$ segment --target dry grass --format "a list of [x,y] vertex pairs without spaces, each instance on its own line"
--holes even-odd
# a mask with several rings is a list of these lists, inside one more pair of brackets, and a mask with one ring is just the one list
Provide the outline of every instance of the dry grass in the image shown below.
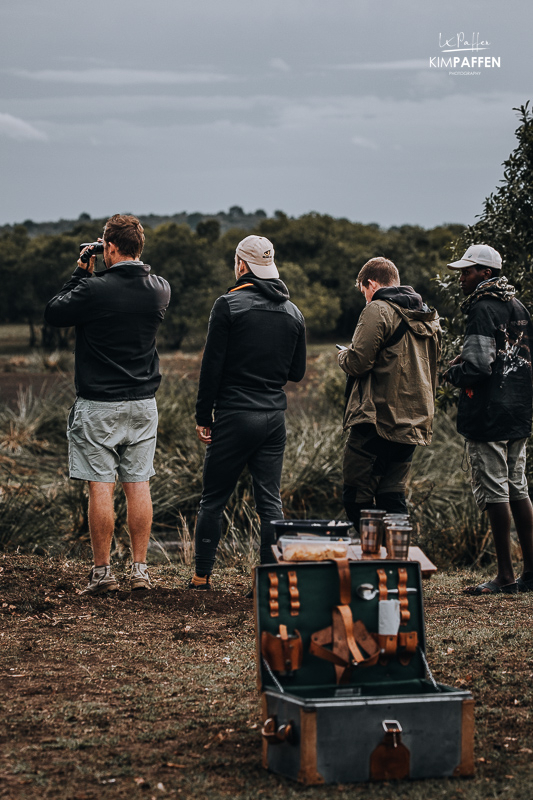
[[[65,422],[72,395],[69,382],[52,391],[35,394],[29,389],[19,394],[16,406],[0,405],[0,547],[32,549],[35,545],[44,546],[51,552],[76,552],[87,544],[87,496],[83,487],[67,478]],[[282,497],[286,516],[294,518],[336,518],[344,516],[341,499],[343,435],[341,429],[342,384],[328,348],[312,356],[305,386],[299,387],[290,398],[287,419],[288,438],[282,480]],[[464,467],[463,439],[456,434],[454,419],[440,412],[436,418],[433,445],[416,450],[408,495],[417,532],[417,542],[439,566],[460,565],[484,566],[493,560],[492,541],[485,516],[478,514]],[[154,538],[163,548],[169,543],[169,558],[185,557],[201,494],[204,448],[195,436],[194,413],[196,382],[169,372],[158,395],[159,435],[155,478],[150,482],[154,503]],[[220,555],[231,559],[238,555],[246,564],[256,556],[258,524],[253,509],[251,478],[244,471],[226,510],[226,532]],[[115,552],[126,556],[128,552],[125,499],[120,488],[116,493]],[[199,359],[187,355],[184,364],[193,373]]]

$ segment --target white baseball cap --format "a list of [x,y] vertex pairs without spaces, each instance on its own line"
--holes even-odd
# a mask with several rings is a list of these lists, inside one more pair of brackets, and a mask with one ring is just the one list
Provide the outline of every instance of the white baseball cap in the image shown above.
[[274,261],[274,248],[272,243],[265,237],[254,235],[249,235],[238,244],[236,250],[236,255],[247,263],[253,274],[262,279],[279,278],[279,273]]
[[502,269],[502,260],[500,255],[493,247],[483,244],[471,245],[460,260],[451,263],[446,266],[451,269],[462,269],[476,264],[498,270]]

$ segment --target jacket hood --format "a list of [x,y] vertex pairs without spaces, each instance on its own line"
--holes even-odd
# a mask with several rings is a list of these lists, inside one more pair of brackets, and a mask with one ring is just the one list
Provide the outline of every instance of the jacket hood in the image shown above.
[[422,297],[410,286],[391,286],[378,289],[373,296],[372,300],[386,300],[405,309],[416,311],[430,311],[429,307],[424,303]]
[[419,294],[410,286],[400,286],[398,287],[387,287],[377,290],[373,296],[372,301],[381,300],[390,304],[408,325],[410,330],[417,336],[433,336],[440,328],[439,316],[436,310],[428,307]]
[[508,302],[515,297],[516,291],[514,286],[510,284],[505,276],[501,276],[483,282],[477,286],[473,293],[466,298],[461,305],[461,310],[467,314],[471,307],[482,298],[490,297],[504,302]]
[[272,301],[279,303],[287,301],[290,297],[288,289],[281,279],[261,279],[251,273],[247,273],[239,279],[233,287],[230,287],[229,291],[247,284],[252,284],[259,292]]

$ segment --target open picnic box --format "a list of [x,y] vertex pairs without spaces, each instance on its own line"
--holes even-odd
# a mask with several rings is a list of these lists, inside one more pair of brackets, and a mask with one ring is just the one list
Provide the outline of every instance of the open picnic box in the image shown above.
[[355,560],[344,559],[314,562],[280,562],[256,567],[254,574],[254,592],[257,650],[257,679],[262,698],[263,765],[271,771],[307,784],[342,783],[384,779],[465,776],[473,774],[474,702],[470,693],[435,682],[427,666],[421,574],[419,561]]

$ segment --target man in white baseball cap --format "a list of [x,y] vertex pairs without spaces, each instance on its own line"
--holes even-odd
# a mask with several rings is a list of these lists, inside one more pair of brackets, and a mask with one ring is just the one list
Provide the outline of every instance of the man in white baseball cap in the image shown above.
[[287,381],[299,381],[304,377],[306,365],[306,346],[304,318],[298,308],[290,301],[288,289],[280,279],[274,260],[274,245],[264,236],[249,235],[237,245],[235,257],[235,285],[216,300],[211,313],[201,369],[196,408],[196,430],[199,440],[207,445],[204,466],[203,487],[195,534],[195,573],[188,588],[210,590],[210,579],[220,538],[223,512],[243,470],[247,465],[252,478],[255,508],[260,519],[260,563],[269,563],[272,559],[271,545],[276,541],[272,521],[283,517],[280,489],[282,465],[286,439],[285,424],[286,397],[283,388]]
[[[531,433],[533,400],[531,350],[533,343],[533,328],[528,311],[515,297],[515,290],[500,273],[502,265],[501,255],[492,247],[484,244],[470,245],[461,260],[448,264],[449,269],[458,270],[461,289],[466,298],[461,307],[467,316],[463,352],[451,362],[443,378],[460,389],[457,417],[457,430],[465,437],[470,464],[473,494],[480,510],[488,513],[496,550],[498,573],[494,579],[463,589],[466,594],[489,594],[533,591],[533,509],[529,496],[525,472],[527,439]],[[515,523],[523,557],[523,572],[515,582],[510,544],[511,516]]]
[[266,237],[255,235],[250,235],[244,239],[237,245],[235,257],[236,265],[239,258],[247,263],[249,270],[260,279],[275,279],[279,278],[279,273],[274,262],[274,248],[272,244]]
[[477,244],[469,247],[461,259],[447,265],[451,269],[459,270],[474,265],[486,267],[496,271],[502,269],[502,260],[500,255],[495,249],[488,245],[482,244]]

